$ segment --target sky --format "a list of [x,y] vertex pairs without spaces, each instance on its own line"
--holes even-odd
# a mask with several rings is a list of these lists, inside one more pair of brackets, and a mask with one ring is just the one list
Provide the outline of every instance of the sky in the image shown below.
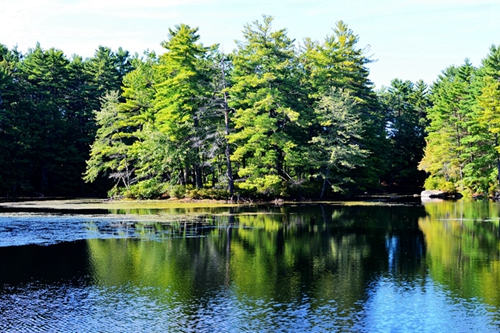
[[480,66],[482,59],[486,57],[492,44],[500,45],[500,0],[251,0],[26,0],[0,0],[0,43],[11,49],[15,46],[24,53],[39,42],[43,49],[58,48],[69,57],[76,54],[85,58],[92,57],[99,44],[116,50],[120,47],[131,52],[141,54],[146,50],[153,50],[160,54],[164,52],[160,43],[168,38],[168,29],[182,23],[198,28],[202,43],[206,46],[218,43],[227,54],[236,47],[235,40],[243,40],[242,30],[244,26],[257,20],[262,21],[262,15],[274,16],[273,29],[287,29],[289,37],[295,39],[298,46],[306,37],[322,42],[327,35],[331,35],[336,22],[342,20],[359,38],[358,45],[373,62],[368,65],[371,80],[377,89],[389,85],[392,79],[397,78],[414,82],[420,79],[431,85],[442,71],[452,65],[461,65],[467,57],[476,66]]

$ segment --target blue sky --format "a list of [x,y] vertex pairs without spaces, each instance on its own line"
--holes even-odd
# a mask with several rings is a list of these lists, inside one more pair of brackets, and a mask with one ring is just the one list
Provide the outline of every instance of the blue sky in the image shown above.
[[180,22],[199,27],[201,40],[205,45],[220,43],[226,53],[235,48],[234,40],[242,39],[242,29],[245,24],[261,19],[263,14],[274,16],[273,28],[277,29],[286,28],[289,36],[300,43],[306,36],[319,41],[332,32],[335,22],[342,20],[359,36],[359,48],[366,48],[366,52],[375,62],[369,65],[371,79],[379,89],[382,85],[389,85],[393,78],[415,81],[421,79],[431,84],[444,69],[452,64],[461,65],[467,56],[477,67],[488,53],[491,44],[500,45],[500,1],[496,0],[300,0],[232,0],[8,0],[0,0],[0,43],[10,48],[16,45],[23,52],[39,43],[46,49],[53,47],[63,50],[66,55],[78,54],[84,57],[91,57],[98,45],[104,45],[116,49],[121,46],[128,51],[142,53],[146,48],[162,53],[160,42],[167,39],[168,30]]

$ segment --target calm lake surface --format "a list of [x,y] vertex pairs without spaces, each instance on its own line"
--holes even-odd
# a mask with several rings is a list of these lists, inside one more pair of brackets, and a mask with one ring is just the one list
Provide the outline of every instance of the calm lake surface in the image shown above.
[[499,227],[500,207],[497,203],[474,202],[439,202],[422,204],[321,204],[239,207],[117,210],[103,211],[51,211],[0,209],[0,332],[500,332],[500,248]]

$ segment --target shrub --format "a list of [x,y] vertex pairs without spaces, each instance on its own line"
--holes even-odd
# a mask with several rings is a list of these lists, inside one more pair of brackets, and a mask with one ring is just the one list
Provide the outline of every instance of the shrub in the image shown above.
[[122,189],[122,193],[125,197],[129,198],[138,199],[157,199],[162,196],[165,191],[165,185],[157,180],[153,178],[152,179],[148,179],[140,181],[135,184],[131,185],[128,190]]
[[186,187],[182,185],[175,185],[171,187],[169,191],[170,196],[179,199],[185,198],[186,194]]
[[449,181],[447,181],[443,178],[439,177],[430,177],[428,178],[427,178],[424,184],[425,189],[430,190],[439,190],[451,193],[455,193],[457,192],[455,187],[453,183]]
[[186,197],[188,197],[196,200],[199,199],[204,199],[223,200],[227,200],[229,197],[229,191],[225,189],[207,188],[203,188],[199,189],[193,189],[186,192]]

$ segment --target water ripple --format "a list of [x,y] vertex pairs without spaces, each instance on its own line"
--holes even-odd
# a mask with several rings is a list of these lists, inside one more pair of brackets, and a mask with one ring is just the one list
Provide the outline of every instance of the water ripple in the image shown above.
[[195,223],[180,227],[174,224],[162,223],[157,223],[149,221],[144,222],[133,220],[120,219],[113,217],[108,218],[102,217],[95,218],[89,217],[45,216],[23,216],[19,217],[5,216],[0,216],[0,247],[28,245],[41,245],[45,246],[59,243],[90,239],[97,239],[138,238],[152,240],[158,240],[175,237],[182,233],[182,237],[200,237],[209,226],[201,226]]

